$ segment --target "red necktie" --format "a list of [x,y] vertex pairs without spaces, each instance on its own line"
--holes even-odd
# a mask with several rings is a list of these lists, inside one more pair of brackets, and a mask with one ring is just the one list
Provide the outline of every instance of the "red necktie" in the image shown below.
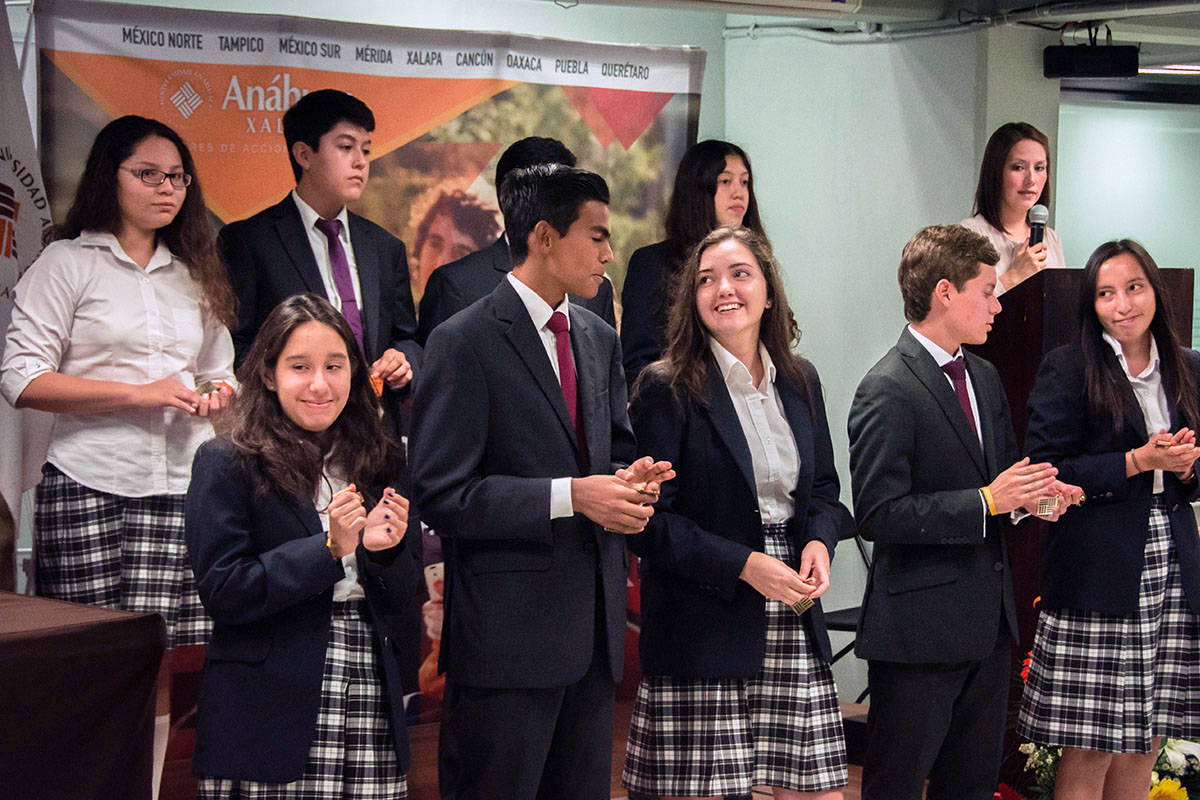
[[561,388],[568,412],[575,430],[580,453],[586,453],[583,420],[578,411],[578,389],[571,351],[571,344],[567,316],[556,310],[547,323],[547,328],[555,334],[557,359],[559,368],[559,376]]
[[328,240],[331,269],[336,290],[341,300],[341,311],[353,333],[360,349],[363,350],[363,332],[360,313],[356,299],[347,258],[340,239],[342,224],[340,219],[317,219],[315,226]]
[[961,356],[942,366],[942,370],[951,378],[960,404],[978,441],[979,435],[972,410],[966,380],[965,362]]

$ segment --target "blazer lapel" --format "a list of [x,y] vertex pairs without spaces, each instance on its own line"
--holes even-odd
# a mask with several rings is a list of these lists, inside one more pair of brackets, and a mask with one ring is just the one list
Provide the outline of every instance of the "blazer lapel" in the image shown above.
[[708,404],[706,412],[718,436],[725,445],[737,466],[739,472],[752,493],[756,492],[751,453],[727,387],[719,368],[713,359],[708,358],[707,394]]
[[997,400],[988,388],[983,387],[980,378],[982,371],[978,365],[978,358],[964,349],[964,358],[974,391],[979,414],[980,434],[985,445],[983,453],[986,472],[984,477],[996,475],[1008,466],[995,463],[999,447],[994,421],[995,414],[990,413],[991,405]]
[[572,308],[570,329],[580,402],[584,423],[584,432],[588,453],[588,463],[601,468],[610,463],[611,414],[608,404],[610,399],[607,393],[609,374],[607,361],[599,357],[605,348],[592,324]]
[[[945,374],[925,348],[905,328],[897,345],[898,350],[914,375],[930,393],[981,474],[986,476],[986,467],[980,443],[964,413],[957,396]],[[977,405],[984,406],[977,398]]]
[[277,212],[275,228],[284,249],[301,278],[307,290],[324,297],[325,289],[310,243],[308,234],[304,227],[299,211],[290,195],[275,207]]
[[360,311],[365,322],[364,331],[364,346],[369,361],[381,354],[383,349],[383,342],[380,335],[380,277],[379,254],[376,248],[374,238],[368,235],[363,219],[354,214],[348,214],[350,225],[350,233],[363,307]]
[[501,280],[493,293],[495,312],[499,320],[509,324],[505,334],[550,404],[573,445],[578,448],[574,431],[560,386],[542,341],[521,299],[507,280]]
[[324,533],[319,516],[314,506],[310,504],[303,505],[277,495],[279,505],[283,506],[301,522],[308,535],[319,535]]
[[[813,465],[803,463],[812,459],[805,456],[814,452],[812,419],[809,404],[800,391],[782,373],[777,373],[776,383],[784,408],[784,412],[792,432],[801,462],[801,473],[812,469]],[[819,387],[809,387],[814,391],[821,391]]]

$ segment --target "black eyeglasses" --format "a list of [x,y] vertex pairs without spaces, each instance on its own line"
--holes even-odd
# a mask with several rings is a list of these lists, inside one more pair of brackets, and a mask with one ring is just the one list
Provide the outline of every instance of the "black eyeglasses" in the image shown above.
[[168,173],[154,168],[133,168],[121,167],[140,179],[144,183],[151,186],[160,186],[165,180],[169,179],[173,187],[182,189],[188,187],[192,181],[192,176],[184,172]]

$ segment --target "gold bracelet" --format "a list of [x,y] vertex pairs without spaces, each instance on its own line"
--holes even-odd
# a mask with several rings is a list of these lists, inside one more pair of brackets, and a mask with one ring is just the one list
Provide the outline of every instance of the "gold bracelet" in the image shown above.
[[1134,448],[1129,451],[1131,459],[1132,464],[1135,469],[1136,473],[1141,473],[1146,470],[1143,470],[1138,462]]
[[994,516],[998,514],[994,499],[990,491],[989,487],[985,486],[980,489],[988,508],[989,515]]

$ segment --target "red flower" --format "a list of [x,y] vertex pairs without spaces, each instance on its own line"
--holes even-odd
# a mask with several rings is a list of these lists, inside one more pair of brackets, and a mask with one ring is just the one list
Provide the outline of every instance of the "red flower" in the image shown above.
[[1021,675],[1023,682],[1027,682],[1028,674],[1030,667],[1032,651],[1030,651],[1023,660],[1022,664]]
[[995,800],[1024,800],[1023,796],[1011,787],[1004,783],[1000,783],[994,796]]

